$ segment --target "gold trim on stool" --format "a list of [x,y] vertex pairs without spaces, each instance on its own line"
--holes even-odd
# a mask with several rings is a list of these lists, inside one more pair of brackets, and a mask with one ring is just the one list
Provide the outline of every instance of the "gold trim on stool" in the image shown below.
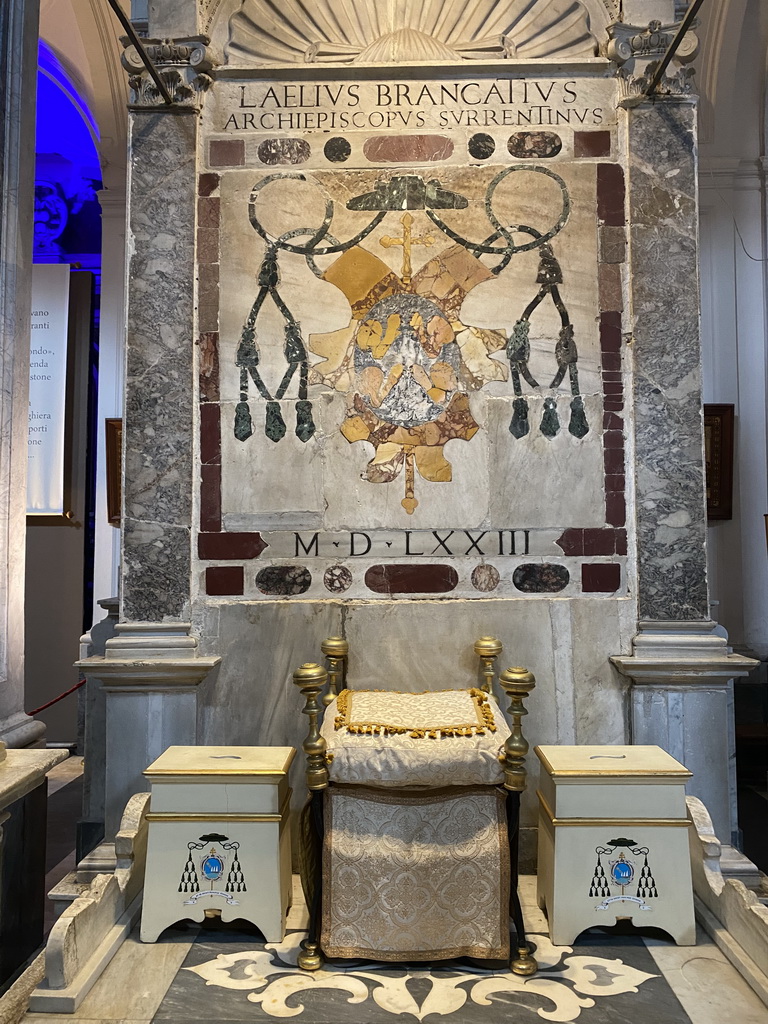
[[283,820],[284,815],[279,813],[254,813],[250,814],[234,813],[214,813],[154,812],[148,812],[146,816],[147,821],[157,821],[196,822],[209,820],[214,821],[259,822],[278,822]]
[[606,818],[576,817],[556,818],[543,795],[537,790],[537,796],[540,804],[540,808],[553,826],[592,826],[604,828],[610,827],[614,828],[627,826],[640,827],[688,827],[692,822],[686,818],[626,818],[622,817]]

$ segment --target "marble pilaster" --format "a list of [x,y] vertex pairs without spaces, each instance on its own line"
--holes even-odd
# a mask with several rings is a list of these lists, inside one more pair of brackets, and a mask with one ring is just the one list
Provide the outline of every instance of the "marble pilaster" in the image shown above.
[[0,142],[0,739],[11,746],[24,746],[42,737],[46,727],[30,718],[23,712],[24,681],[24,571],[26,523],[26,483],[32,243],[35,120],[36,52],[39,5],[37,0],[11,0],[0,8]]
[[130,123],[131,169],[129,179],[129,221],[133,247],[129,265],[126,382],[124,429],[125,462],[124,485],[122,618],[131,621],[158,621],[181,618],[189,600],[190,557],[193,473],[192,469],[195,187],[197,120],[194,108],[175,108],[173,113],[158,107],[131,111]]
[[[704,801],[715,820],[718,834],[730,843],[737,836],[731,679],[748,673],[757,662],[733,654],[709,620],[707,570],[705,476],[703,440],[699,280],[697,110],[689,69],[679,66],[694,57],[698,40],[689,32],[651,101],[644,95],[656,61],[669,44],[672,30],[654,23],[619,47],[615,42],[629,26],[614,27],[613,35],[621,85],[627,158],[627,208],[630,248],[628,339],[634,356],[634,508],[637,560],[638,632],[633,641],[631,655],[611,659],[620,672],[634,681],[629,700],[633,743],[659,744],[693,771],[690,792]],[[734,849],[732,858],[741,872],[750,864]]]
[[708,614],[705,537],[706,521],[702,423],[698,277],[698,209],[695,104],[666,98],[654,104],[635,107],[626,113],[629,155],[628,196],[630,223],[632,330],[634,359],[635,453],[639,615],[641,619],[676,620],[707,620]]

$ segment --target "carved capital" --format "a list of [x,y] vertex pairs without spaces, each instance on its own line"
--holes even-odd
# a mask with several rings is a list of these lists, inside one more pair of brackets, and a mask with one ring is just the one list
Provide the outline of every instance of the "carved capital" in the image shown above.
[[[148,39],[142,41],[150,59],[157,69],[158,75],[170,94],[174,106],[195,111],[200,109],[204,95],[212,83],[211,77],[206,73],[212,65],[207,47],[208,37],[192,37],[179,39]],[[145,66],[139,53],[133,45],[127,45],[121,57],[124,68],[129,72],[129,84],[132,91],[129,106],[133,109],[162,108],[166,106],[163,95]]]
[[[640,103],[658,65],[676,36],[680,23],[664,26],[658,21],[653,21],[645,28],[618,22],[612,24],[607,28],[608,38],[601,48],[602,53],[617,65],[616,75],[619,81],[619,106],[630,107]],[[655,91],[654,96],[689,96],[694,94],[693,68],[685,67],[698,55],[699,39],[693,31],[688,31],[683,38],[667,70]]]
[[[619,94],[618,105],[627,108],[636,106],[644,100],[646,91],[652,79],[657,66],[657,62],[652,62],[647,66],[645,75],[636,76],[627,74],[622,69],[617,76],[619,84]],[[679,97],[692,96],[696,95],[694,80],[695,70],[691,67],[681,67],[672,74],[665,73],[655,90],[654,97],[674,96]]]

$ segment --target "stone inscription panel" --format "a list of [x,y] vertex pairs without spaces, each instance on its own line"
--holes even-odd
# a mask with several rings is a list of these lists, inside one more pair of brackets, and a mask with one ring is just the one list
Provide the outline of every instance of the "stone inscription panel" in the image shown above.
[[439,81],[367,81],[307,83],[279,82],[221,83],[210,119],[211,130],[229,132],[346,132],[380,130],[403,132],[418,129],[442,130],[545,127],[570,129],[608,127],[616,124],[613,83],[562,78],[522,79],[509,77]]
[[[567,531],[607,532],[604,382],[600,319],[608,307],[599,264],[598,187],[616,146],[613,82],[509,79],[429,82],[220,83],[206,112],[201,155],[218,190],[218,410],[220,462],[220,528],[235,535],[259,533],[267,545],[258,557],[256,591],[273,596],[310,595],[313,558],[328,558],[326,592],[349,592],[350,559],[370,594],[418,593],[475,594],[496,590],[505,572],[517,592],[560,592],[573,584],[553,557],[568,558],[558,539]],[[396,559],[416,556],[413,539],[430,536],[433,546],[417,553],[446,570],[409,592]],[[520,538],[520,548],[497,552],[455,543],[459,537],[494,532]],[[621,538],[607,550],[578,552],[623,557]],[[551,568],[532,573],[519,558],[528,556]],[[345,130],[339,117],[363,114]],[[484,120],[461,119],[470,108]]]

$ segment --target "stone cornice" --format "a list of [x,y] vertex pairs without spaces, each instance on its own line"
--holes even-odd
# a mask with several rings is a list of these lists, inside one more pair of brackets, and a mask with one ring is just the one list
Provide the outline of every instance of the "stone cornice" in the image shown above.
[[760,663],[754,659],[731,653],[725,638],[714,632],[715,623],[706,621],[678,622],[659,622],[641,621],[639,634],[633,639],[633,654],[628,656],[615,656],[610,659],[619,672],[630,678],[637,684],[651,684],[657,687],[678,687],[682,685],[723,686],[731,679],[746,675]]
[[22,750],[10,749],[5,752],[5,756],[0,767],[0,811],[24,796],[42,782],[47,773],[57,764],[66,759],[68,752],[62,749],[28,749]]
[[143,691],[191,688],[198,686],[221,661],[219,657],[173,658],[122,659],[94,656],[74,663],[88,676],[99,679],[105,689],[131,689]]

